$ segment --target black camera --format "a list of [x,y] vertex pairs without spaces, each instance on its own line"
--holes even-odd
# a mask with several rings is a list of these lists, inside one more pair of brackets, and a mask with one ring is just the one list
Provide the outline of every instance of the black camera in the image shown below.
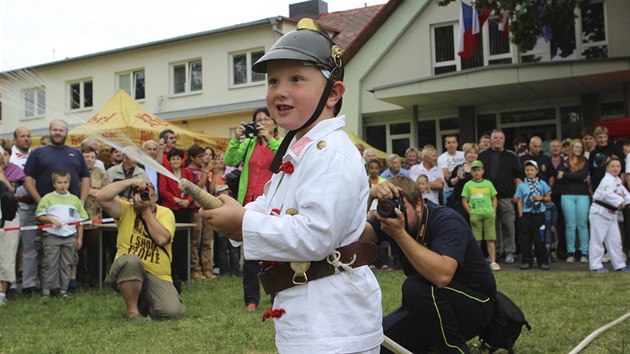
[[256,122],[251,122],[243,125],[245,129],[244,136],[247,138],[252,138],[258,135],[259,130],[258,130]]
[[134,189],[134,194],[139,194],[141,200],[144,201],[148,201],[150,198],[150,193],[148,189],[140,190],[137,188]]
[[406,217],[406,208],[402,198],[398,197],[399,198],[395,197],[391,199],[379,200],[376,208],[377,212],[381,217],[390,218],[396,218],[395,209],[399,209]]

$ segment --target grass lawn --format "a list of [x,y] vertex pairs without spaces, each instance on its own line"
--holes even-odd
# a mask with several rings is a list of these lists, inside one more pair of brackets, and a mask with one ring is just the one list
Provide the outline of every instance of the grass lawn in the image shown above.
[[[219,278],[214,280],[195,282],[184,287],[183,300],[186,306],[186,317],[178,321],[156,321],[140,324],[126,322],[122,299],[111,290],[82,292],[68,299],[13,296],[7,306],[0,308],[0,353],[270,353],[275,352],[273,322],[261,323],[261,315],[270,305],[269,296],[264,296],[259,311],[246,312],[242,300],[241,278]],[[524,331],[515,347],[517,353],[567,353],[594,330],[630,311],[630,275],[617,273],[595,274],[587,272],[552,272],[531,271],[527,272],[496,272],[498,288],[507,294],[521,306],[533,328],[531,332]],[[630,353],[630,319],[608,331],[594,341],[583,353]],[[383,291],[383,311],[388,314],[400,305],[400,286],[404,278],[402,272],[376,272]]]

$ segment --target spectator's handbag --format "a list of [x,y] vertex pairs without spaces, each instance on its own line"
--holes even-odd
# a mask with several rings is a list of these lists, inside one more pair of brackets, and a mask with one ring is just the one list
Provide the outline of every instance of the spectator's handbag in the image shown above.
[[4,221],[12,221],[15,217],[17,213],[18,207],[18,202],[15,196],[4,182],[0,182],[0,208],[2,215],[0,223],[0,227],[4,227]]

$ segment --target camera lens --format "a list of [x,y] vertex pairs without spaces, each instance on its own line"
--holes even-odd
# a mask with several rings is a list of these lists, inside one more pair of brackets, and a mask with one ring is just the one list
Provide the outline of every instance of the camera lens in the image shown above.
[[390,200],[379,200],[377,206],[377,212],[381,217],[392,218],[396,218],[396,214],[395,211],[396,205],[394,201]]

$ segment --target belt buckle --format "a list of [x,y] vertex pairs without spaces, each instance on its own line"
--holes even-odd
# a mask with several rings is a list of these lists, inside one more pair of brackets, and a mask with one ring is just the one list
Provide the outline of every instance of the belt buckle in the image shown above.
[[292,280],[294,285],[303,285],[308,282],[308,278],[306,274],[311,264],[310,260],[305,262],[290,262],[290,266],[294,273]]

